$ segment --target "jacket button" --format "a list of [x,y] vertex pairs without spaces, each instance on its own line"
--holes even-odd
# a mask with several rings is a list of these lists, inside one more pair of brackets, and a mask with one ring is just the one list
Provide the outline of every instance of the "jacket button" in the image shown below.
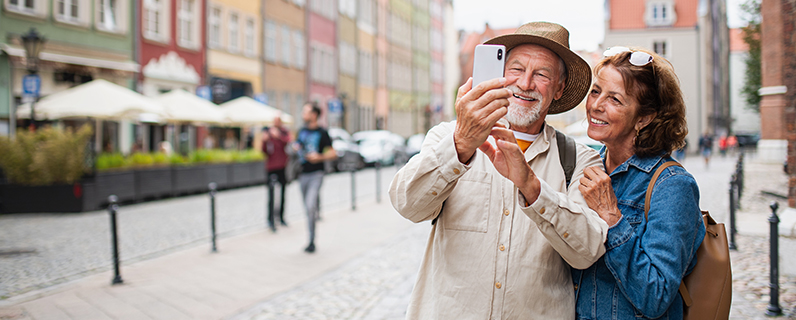
[[496,285],[495,285],[497,289],[500,289],[502,286],[500,282],[496,282]]
[[460,173],[459,169],[455,168],[453,170],[454,174],[459,174]]
[[544,214],[546,210],[543,206],[540,210],[539,209],[540,214]]
[[565,232],[562,236],[564,237],[562,238],[568,238],[568,236],[569,234]]
[[511,212],[507,209],[504,209],[504,215],[508,216],[510,213]]
[[505,246],[504,245],[500,245],[499,248],[500,251],[504,251],[505,250]]
[[574,289],[577,290],[578,290],[578,284],[574,284]]
[[432,193],[431,194],[435,196],[437,195],[437,192],[436,191],[432,191]]

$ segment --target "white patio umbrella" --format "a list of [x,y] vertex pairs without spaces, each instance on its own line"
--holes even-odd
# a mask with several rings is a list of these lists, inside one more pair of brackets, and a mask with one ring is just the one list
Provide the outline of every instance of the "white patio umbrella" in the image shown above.
[[154,100],[160,103],[163,107],[165,111],[165,120],[180,122],[194,122],[218,124],[223,124],[227,122],[225,112],[219,107],[213,103],[181,89],[171,91],[154,98]]
[[[66,90],[49,95],[35,103],[35,115],[37,120],[51,120],[69,118],[84,118],[88,117],[100,120],[117,120],[121,119],[138,120],[142,114],[150,121],[155,118],[162,118],[165,114],[162,106],[154,100],[129,89],[104,80],[98,79]],[[17,107],[17,118],[30,118],[31,108],[30,102]]]
[[[226,118],[230,124],[243,125],[271,125],[279,112],[279,110],[259,102],[251,98],[244,96],[219,105],[226,115]],[[282,112],[281,120],[286,124],[293,124],[293,117]]]

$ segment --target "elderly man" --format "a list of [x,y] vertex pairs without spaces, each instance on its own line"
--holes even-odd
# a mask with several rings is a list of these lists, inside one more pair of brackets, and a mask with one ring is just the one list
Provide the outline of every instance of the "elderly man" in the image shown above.
[[486,43],[505,45],[508,51],[504,78],[487,81],[472,88],[472,78],[460,87],[456,103],[458,121],[437,125],[428,132],[420,153],[395,175],[390,188],[391,203],[401,215],[414,222],[433,220],[433,228],[407,313],[407,319],[575,319],[573,284],[569,267],[587,268],[603,254],[607,225],[585,202],[578,188],[585,167],[602,166],[598,153],[580,143],[575,146],[575,165],[569,187],[561,163],[558,136],[553,128],[545,123],[546,115],[564,112],[576,106],[584,98],[590,84],[590,67],[568,47],[568,30],[559,25],[543,21],[522,25],[515,33],[494,38]]

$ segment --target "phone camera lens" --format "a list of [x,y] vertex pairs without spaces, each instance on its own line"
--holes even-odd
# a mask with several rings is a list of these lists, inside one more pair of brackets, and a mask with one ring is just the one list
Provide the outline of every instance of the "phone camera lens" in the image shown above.
[[503,53],[502,49],[499,49],[497,52],[497,58],[498,60],[502,60]]

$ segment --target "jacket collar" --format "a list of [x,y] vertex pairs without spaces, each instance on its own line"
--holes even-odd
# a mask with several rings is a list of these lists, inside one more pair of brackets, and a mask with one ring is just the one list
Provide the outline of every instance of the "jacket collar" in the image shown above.
[[[655,156],[641,158],[634,154],[628,159],[623,163],[617,167],[614,171],[609,174],[609,176],[623,172],[628,171],[629,167],[632,166],[646,173],[650,173],[663,159],[664,154],[662,153]],[[607,149],[604,145],[599,152],[605,167],[605,153]]]

